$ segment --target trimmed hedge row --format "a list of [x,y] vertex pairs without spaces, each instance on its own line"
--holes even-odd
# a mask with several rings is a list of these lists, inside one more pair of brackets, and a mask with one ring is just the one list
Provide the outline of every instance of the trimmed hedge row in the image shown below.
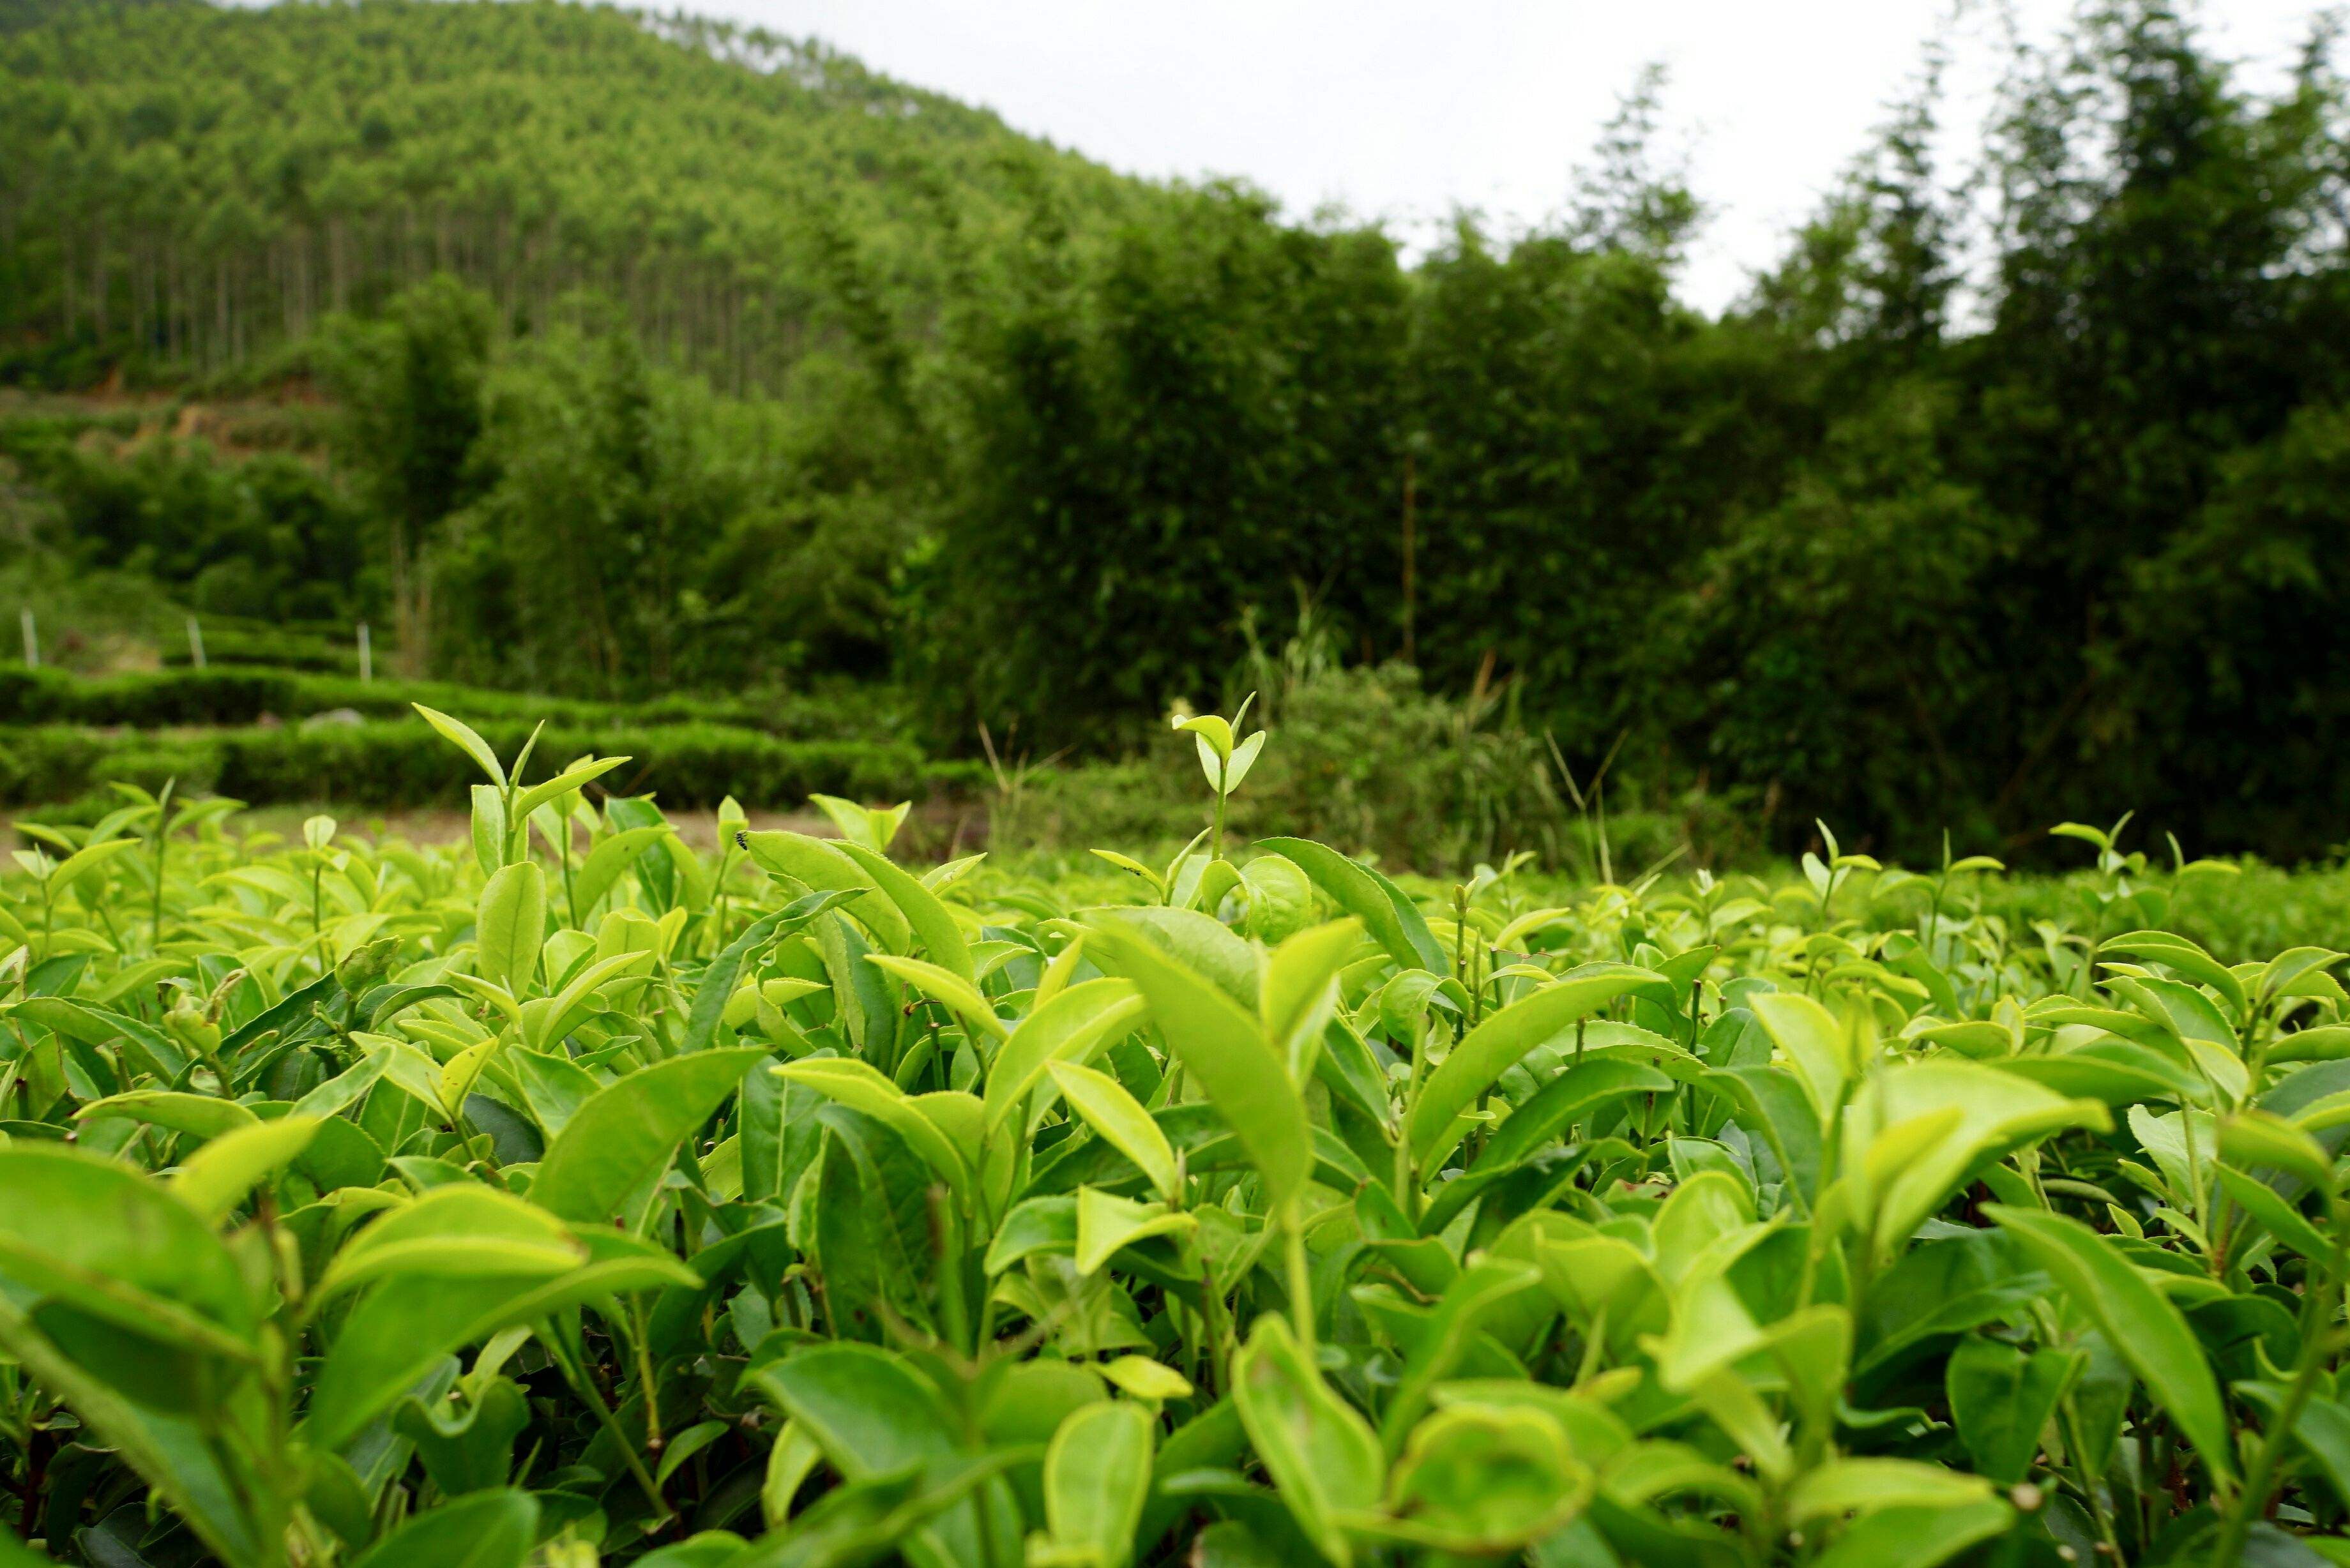
[[[271,667],[355,678],[359,663],[355,641],[348,640],[344,628],[328,636],[294,625],[280,627],[248,624],[224,624],[220,618],[205,617],[202,631],[209,663],[249,667]],[[160,640],[159,653],[166,666],[186,668],[192,666],[192,651],[183,642],[167,636]]]
[[[32,805],[73,801],[118,780],[156,788],[176,777],[181,790],[224,794],[256,805],[317,801],[391,809],[460,805],[480,775],[470,762],[418,720],[307,728],[227,728],[205,732],[106,733],[61,725],[0,728],[0,804]],[[814,792],[872,800],[914,798],[981,787],[987,776],[981,764],[931,760],[905,742],[790,740],[740,727],[685,722],[663,726],[549,726],[539,741],[534,777],[585,753],[626,754],[632,760],[602,781],[617,794],[653,794],[671,808],[711,807],[730,794],[748,807],[795,807]],[[511,756],[529,732],[526,723],[491,721],[475,725],[502,754]]]
[[269,717],[289,721],[347,708],[370,719],[406,719],[415,701],[484,722],[535,722],[598,729],[698,723],[743,728],[802,738],[888,739],[893,705],[886,693],[867,690],[844,698],[798,693],[765,701],[737,698],[668,697],[627,703],[561,699],[430,681],[375,680],[280,668],[244,667],[192,668],[97,677],[19,666],[0,666],[0,725],[78,724],[139,728],[253,725]]

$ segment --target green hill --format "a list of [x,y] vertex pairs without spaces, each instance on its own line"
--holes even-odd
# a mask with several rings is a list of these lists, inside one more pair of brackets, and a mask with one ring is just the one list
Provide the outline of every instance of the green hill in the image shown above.
[[435,272],[456,272],[516,322],[544,320],[577,289],[620,300],[651,346],[733,389],[775,386],[813,347],[935,317],[963,269],[983,265],[1016,192],[1066,192],[1078,211],[1113,210],[1147,189],[1008,129],[993,114],[894,82],[819,45],[704,21],[527,0],[509,5],[388,0],[228,9],[195,3],[9,2],[1,16],[0,68],[0,367],[64,380],[125,359],[159,370],[215,370],[297,337],[328,311],[368,308]]

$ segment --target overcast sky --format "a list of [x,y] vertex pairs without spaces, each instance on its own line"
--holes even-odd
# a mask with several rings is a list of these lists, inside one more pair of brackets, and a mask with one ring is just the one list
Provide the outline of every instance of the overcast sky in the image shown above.
[[[1503,227],[1540,220],[1564,206],[1575,166],[1645,62],[1661,62],[1670,72],[1668,111],[1713,218],[1691,260],[1690,295],[1711,307],[1736,296],[1846,164],[1916,73],[1924,43],[1948,24],[1952,0],[683,0],[689,8],[824,40],[895,78],[992,108],[1011,123],[1128,172],[1188,177],[1242,175],[1279,196],[1296,215],[1335,202],[1409,238],[1428,236],[1456,204],[1479,209]],[[2306,33],[2316,0],[2223,0],[2202,8],[2213,44],[2272,80]],[[2003,48],[1993,6],[1974,0],[1952,34],[1969,84],[1987,84]],[[2043,37],[2072,13],[2070,0],[2014,0],[2026,32]]]

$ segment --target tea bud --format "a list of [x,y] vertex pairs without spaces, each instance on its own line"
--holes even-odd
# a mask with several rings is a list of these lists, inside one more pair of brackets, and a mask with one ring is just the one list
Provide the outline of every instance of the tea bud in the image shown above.
[[200,1056],[209,1059],[217,1049],[223,1033],[216,1021],[206,1016],[207,1010],[191,994],[183,992],[164,1015],[162,1023],[167,1033]]

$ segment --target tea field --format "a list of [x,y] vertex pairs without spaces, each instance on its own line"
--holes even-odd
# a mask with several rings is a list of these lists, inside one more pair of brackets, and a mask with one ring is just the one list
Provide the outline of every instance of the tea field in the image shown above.
[[2339,980],[2340,880],[2138,855],[2112,828],[2064,826],[2089,869],[2058,883],[1961,854],[1908,874],[1835,843],[1783,877],[1621,869],[1571,880],[1513,857],[1451,881],[1401,877],[1314,839],[1239,831],[1266,732],[1190,717],[1197,836],[1177,854],[915,857],[893,810],[819,795],[827,834],[754,827],[726,798],[714,848],[690,844],[612,754],[569,762],[534,731],[508,744],[427,709],[446,756],[471,773],[464,837],[418,843],[312,816],[278,832],[217,799],[124,784],[105,811],[26,822],[0,894],[0,1563],[720,1568],[1534,1563],[1540,1567],[2350,1563],[2350,1379],[2343,1362],[2350,1003]]

